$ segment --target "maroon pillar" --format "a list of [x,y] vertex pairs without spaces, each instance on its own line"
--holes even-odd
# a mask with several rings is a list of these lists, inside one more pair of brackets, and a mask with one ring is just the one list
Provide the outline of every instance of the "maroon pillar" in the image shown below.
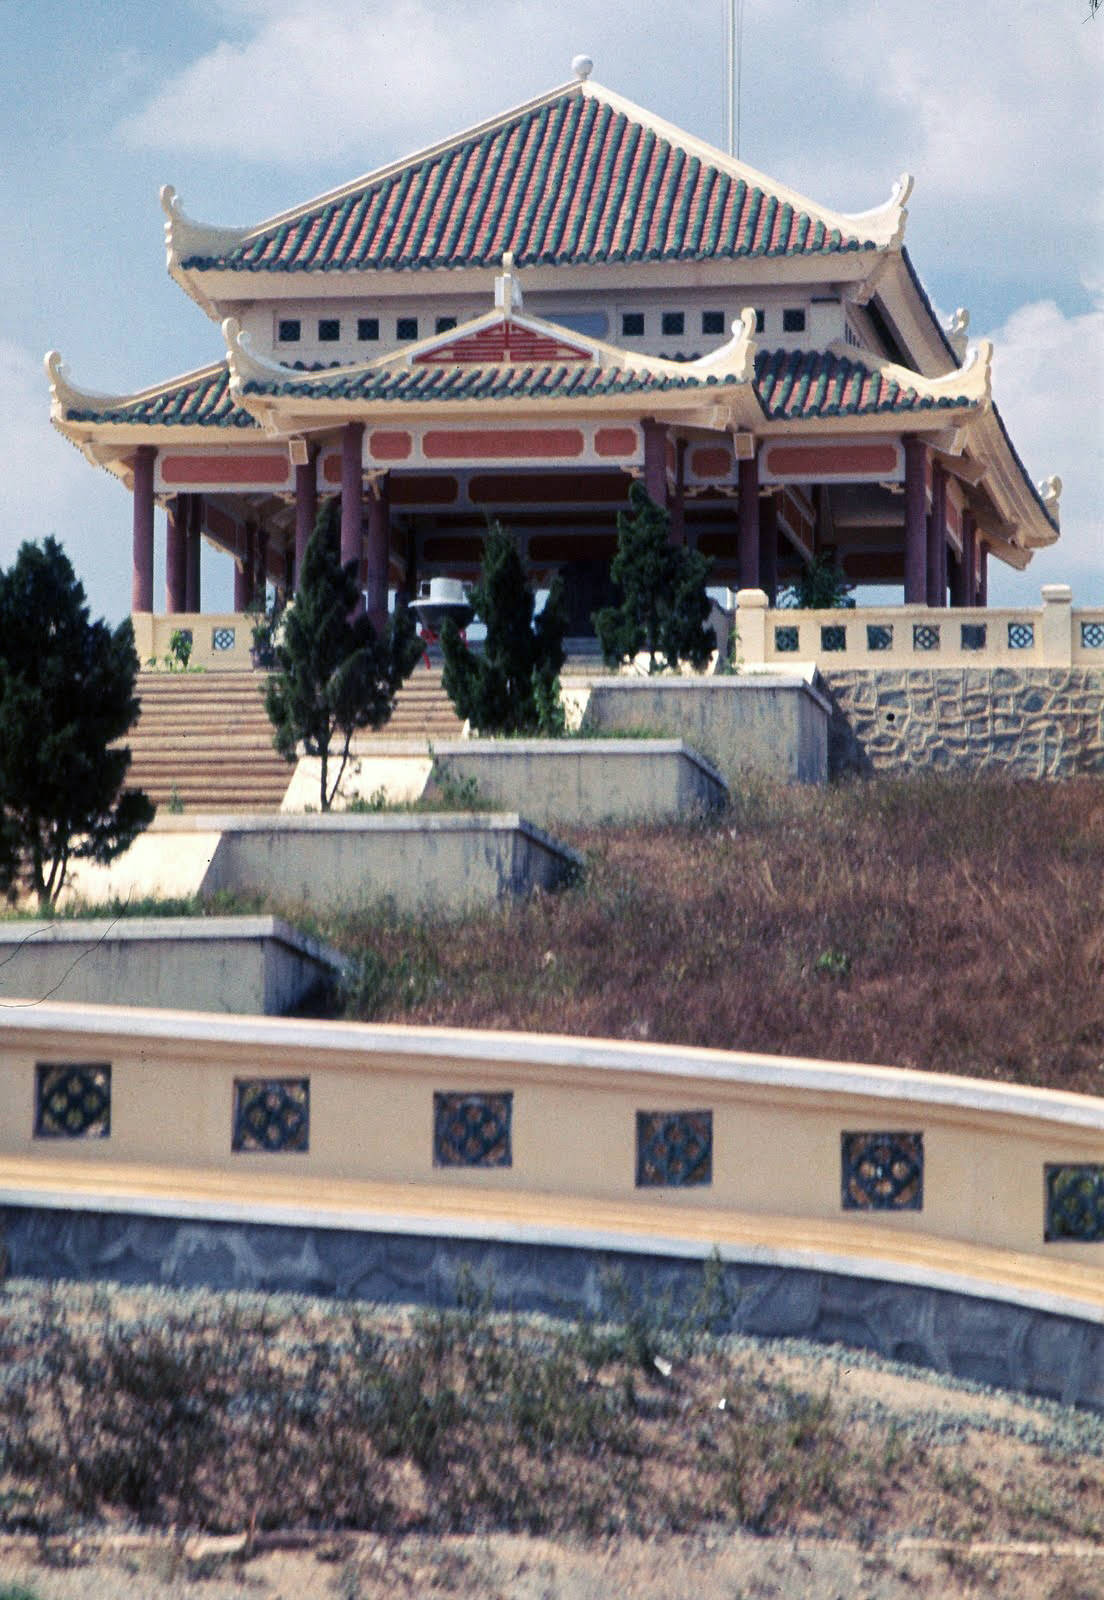
[[153,488],[156,448],[150,445],[140,445],[136,450],[133,468],[132,610],[136,613],[153,613],[154,520],[154,493]]
[[251,557],[248,531],[244,533],[238,532],[238,554],[235,559],[234,578],[234,611],[240,613],[248,610],[251,598]]
[[760,586],[766,594],[771,607],[775,604],[777,596],[777,573],[778,539],[777,504],[776,497],[772,493],[760,502]]
[[362,458],[364,424],[352,422],[345,425],[342,432],[341,515],[341,534],[340,553],[342,563],[355,562],[359,573],[362,551],[363,517]]
[[758,465],[757,455],[738,462],[739,510],[738,559],[740,588],[753,589],[760,587],[760,513]]
[[388,613],[388,587],[390,544],[390,509],[389,476],[385,474],[377,481],[367,499],[367,541],[365,581],[367,614],[378,634],[386,624]]
[[313,452],[307,464],[295,467],[296,518],[295,530],[294,577],[297,585],[301,573],[307,545],[314,527],[317,514],[317,460]]
[[671,502],[670,544],[683,546],[686,542],[685,509],[685,457],[688,443],[680,438],[675,444],[676,463],[674,493]]
[[938,608],[946,606],[946,476],[941,466],[937,462],[932,469],[932,502],[927,521],[927,580],[926,585],[927,605]]
[[268,532],[264,527],[258,527],[255,534],[254,588],[253,594],[262,607],[267,607],[267,587],[269,575],[268,566]]
[[906,604],[927,604],[927,594],[926,476],[925,472],[926,450],[922,440],[915,436],[907,436],[904,440],[905,466],[905,545],[904,600]]
[[971,607],[977,603],[977,561],[976,524],[973,513],[967,509],[963,514],[962,530],[963,550],[963,571],[964,605]]
[[644,442],[644,487],[649,496],[657,505],[666,508],[668,503],[667,476],[667,426],[652,419],[642,419]]
[[188,496],[189,514],[187,522],[186,563],[186,589],[185,598],[186,610],[197,615],[201,610],[201,538],[203,519],[203,500],[200,494],[192,494]]
[[186,519],[188,515],[187,496],[177,495],[171,500],[168,510],[166,545],[166,612],[171,615],[184,612],[186,608]]
[[981,541],[978,548],[977,605],[983,607],[987,606],[988,557],[989,553],[988,545]]

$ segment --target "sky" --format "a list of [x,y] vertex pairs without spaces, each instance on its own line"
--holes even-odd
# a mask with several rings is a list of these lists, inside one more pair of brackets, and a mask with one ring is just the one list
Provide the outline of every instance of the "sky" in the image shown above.
[[[58,348],[75,383],[98,392],[129,392],[221,357],[221,333],[165,274],[159,187],[173,182],[187,214],[205,222],[251,224],[568,80],[573,55],[591,55],[595,79],[700,137],[722,145],[725,0],[451,0],[94,0],[0,0],[5,46],[0,72],[0,251],[5,292],[0,297],[0,564],[9,565],[23,539],[56,535],[67,548],[96,613],[117,621],[130,607],[130,496],[107,474],[91,467],[50,425],[43,353]],[[939,312],[969,308],[971,336],[994,339],[993,393],[1032,478],[1062,477],[1062,539],[1020,575],[992,564],[990,603],[1037,606],[1041,583],[1070,582],[1076,603],[1104,605],[1104,12],[1089,21],[1087,0],[741,0],[741,157],[821,203],[854,212],[884,202],[901,171],[915,174],[905,241]],[[229,562],[212,554],[204,562],[205,605],[229,608]]]

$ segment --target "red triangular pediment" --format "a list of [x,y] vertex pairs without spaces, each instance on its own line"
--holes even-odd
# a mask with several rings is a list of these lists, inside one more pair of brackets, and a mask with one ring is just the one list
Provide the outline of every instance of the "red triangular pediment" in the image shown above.
[[594,358],[591,351],[574,345],[552,333],[512,320],[504,320],[462,335],[445,344],[438,344],[414,357],[413,363],[434,365],[588,361]]

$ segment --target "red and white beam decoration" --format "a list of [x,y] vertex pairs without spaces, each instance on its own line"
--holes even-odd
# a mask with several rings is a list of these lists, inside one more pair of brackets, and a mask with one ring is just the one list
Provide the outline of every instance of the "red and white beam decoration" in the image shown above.
[[[570,466],[577,467],[637,467],[643,460],[643,433],[638,423],[581,423],[567,419],[553,423],[535,423],[505,427],[465,423],[430,423],[403,428],[394,426],[366,427],[363,460],[365,471],[448,469],[456,470],[489,466],[512,467]],[[320,459],[320,485],[324,490],[340,484],[340,451],[327,449]]]
[[759,468],[760,482],[766,484],[798,483],[805,484],[840,482],[863,483],[902,483],[904,479],[904,452],[900,441],[894,438],[810,439],[787,437],[767,441],[761,450]]
[[169,447],[159,451],[155,467],[155,492],[169,494],[184,492],[254,491],[289,492],[294,489],[294,473],[287,446],[262,450],[219,451]]

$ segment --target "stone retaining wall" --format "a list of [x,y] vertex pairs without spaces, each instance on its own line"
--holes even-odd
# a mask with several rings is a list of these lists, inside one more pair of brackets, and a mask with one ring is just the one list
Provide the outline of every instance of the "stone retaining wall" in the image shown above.
[[829,731],[829,767],[830,773],[890,771],[919,766],[947,770],[1005,772],[1018,778],[1066,777],[1081,773],[1104,774],[1104,668],[949,668],[936,669],[822,670],[820,680],[833,705]]

